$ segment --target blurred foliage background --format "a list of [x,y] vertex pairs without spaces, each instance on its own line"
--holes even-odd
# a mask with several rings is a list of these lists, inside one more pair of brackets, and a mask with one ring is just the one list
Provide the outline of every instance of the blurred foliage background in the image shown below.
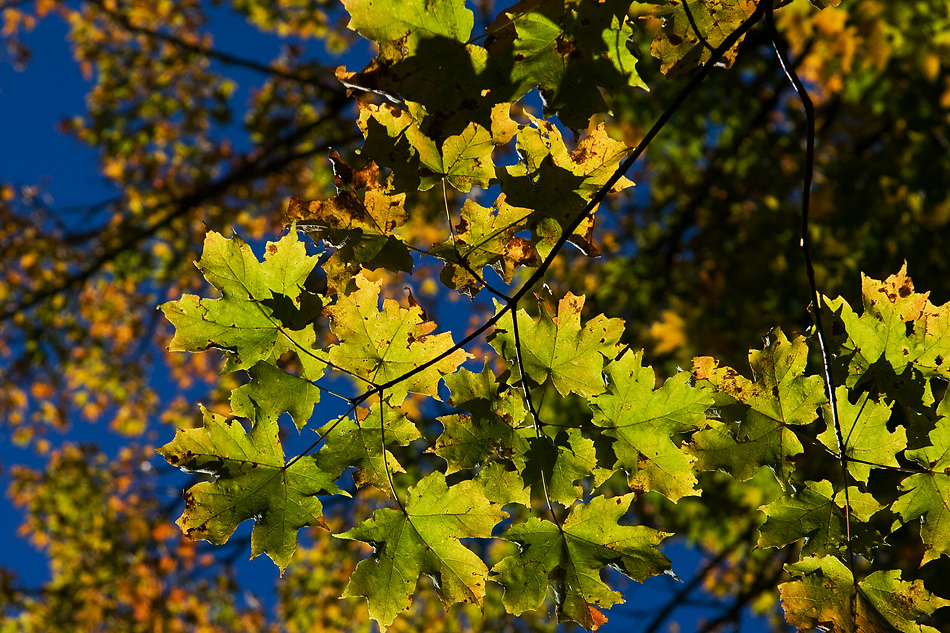
[[[361,551],[316,529],[279,584],[273,604],[260,604],[233,563],[247,553],[244,539],[213,550],[184,539],[172,523],[182,506],[170,471],[153,451],[178,428],[198,425],[197,399],[213,410],[238,385],[219,381],[215,355],[168,354],[171,330],[154,306],[175,297],[207,290],[194,264],[207,231],[238,232],[253,244],[280,234],[289,196],[312,200],[332,192],[331,147],[355,165],[361,139],[354,102],[335,75],[336,65],[358,70],[370,56],[348,28],[343,6],[330,0],[0,1],[5,63],[31,73],[30,31],[45,20],[65,23],[77,71],[88,81],[85,108],[60,122],[60,131],[95,150],[97,171],[112,196],[81,208],[60,209],[44,195],[43,182],[0,182],[0,416],[3,442],[19,448],[0,453],[20,534],[49,561],[48,580],[33,587],[13,569],[0,570],[1,630],[164,631],[367,630],[370,626],[362,603],[337,599]],[[585,313],[624,317],[628,339],[663,376],[689,366],[694,355],[712,355],[734,368],[747,367],[746,352],[777,324],[790,334],[810,327],[809,290],[797,241],[805,135],[803,114],[761,27],[750,32],[732,69],[715,71],[662,132],[630,177],[638,187],[602,205],[594,235],[601,258],[572,251],[557,260],[546,281],[553,294],[587,294]],[[882,280],[906,263],[918,289],[930,290],[934,304],[950,299],[948,252],[950,209],[950,8],[945,2],[853,0],[819,12],[805,0],[795,0],[776,12],[778,29],[817,107],[818,147],[811,225],[818,286],[823,294],[860,301],[860,272]],[[630,605],[643,630],[662,630],[692,601],[707,601],[706,631],[733,624],[750,608],[766,614],[775,630],[784,630],[774,590],[786,551],[756,551],[756,508],[769,499],[765,477],[756,493],[711,473],[703,484],[706,502],[670,504],[648,497],[637,506],[641,518],[656,527],[683,535],[703,553],[693,581],[673,587],[656,608]],[[653,5],[635,2],[629,7],[639,71],[651,90],[616,93],[605,121],[610,135],[635,145],[688,78],[664,79],[649,49],[659,20],[646,17]],[[498,595],[490,594],[484,619],[464,609],[445,613],[429,590],[396,630],[551,630],[555,625],[543,614],[518,620],[504,614]],[[424,249],[449,236],[441,190],[406,203],[413,210],[401,235]],[[484,296],[474,302],[427,281],[412,290],[428,311],[469,326],[493,310]],[[215,15],[223,11],[280,42],[280,55],[265,59],[248,49],[218,48]],[[487,27],[504,4],[475,1],[476,31]],[[921,553],[894,543],[890,565],[916,568]],[[441,263],[421,257],[415,264],[437,278]],[[385,277],[396,296],[407,282],[393,275]],[[927,568],[934,577],[949,571],[941,561]],[[536,95],[524,101],[525,113],[539,110]],[[6,146],[4,160],[15,160],[16,147]]]

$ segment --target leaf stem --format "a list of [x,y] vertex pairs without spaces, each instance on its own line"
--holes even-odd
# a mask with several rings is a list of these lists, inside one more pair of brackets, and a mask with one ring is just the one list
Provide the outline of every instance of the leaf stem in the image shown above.
[[[517,304],[511,309],[513,328],[513,333],[516,361],[519,370],[521,387],[530,413],[532,417],[535,433],[539,443],[544,440],[541,428],[540,420],[528,387],[521,349],[521,341],[519,332]],[[539,471],[546,504],[554,522],[563,533],[563,527],[554,509],[551,499],[546,475],[542,466]]]
[[378,392],[380,411],[380,435],[382,456],[384,468],[392,494],[401,511],[408,517],[408,514],[402,502],[397,493],[391,470],[388,463],[385,432],[385,421],[383,401],[383,390],[380,388]]

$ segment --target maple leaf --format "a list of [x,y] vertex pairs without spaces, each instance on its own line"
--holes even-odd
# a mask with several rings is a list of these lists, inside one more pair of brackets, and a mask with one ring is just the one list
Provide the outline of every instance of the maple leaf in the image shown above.
[[503,506],[513,502],[527,507],[530,506],[530,490],[526,485],[522,476],[517,470],[510,470],[500,463],[492,461],[480,469],[474,480],[478,484],[489,501]]
[[488,130],[477,123],[471,122],[460,134],[450,136],[443,142],[441,168],[437,173],[442,176],[455,188],[464,193],[468,193],[473,185],[487,190],[495,176],[495,167],[491,157],[494,146],[491,134]]
[[444,180],[463,193],[469,192],[472,186],[488,188],[495,176],[495,167],[491,156],[497,142],[488,128],[472,121],[457,134],[450,135],[441,142],[441,151],[437,142],[421,130],[426,112],[419,106],[396,107],[388,104],[381,105],[361,104],[358,122],[366,140],[359,153],[375,157],[393,170],[395,183],[401,188],[427,190]]
[[238,237],[227,239],[215,232],[209,232],[205,238],[204,252],[197,265],[207,280],[222,292],[222,299],[208,299],[186,294],[181,299],[163,304],[160,308],[177,331],[167,347],[171,351],[203,351],[213,347],[225,350],[224,371],[248,369],[260,361],[278,357],[287,350],[293,350],[309,370],[307,378],[316,379],[323,370],[314,361],[315,334],[312,325],[292,326],[301,321],[309,323],[318,313],[323,301],[315,295],[316,302],[305,305],[313,313],[303,320],[296,312],[304,308],[305,282],[319,257],[307,255],[305,246],[291,233],[265,247],[265,262],[259,262],[248,245]]
[[[816,481],[806,481],[804,487],[792,495],[782,497],[767,505],[758,508],[769,517],[760,529],[757,547],[781,547],[805,538],[805,544],[802,550],[802,556],[841,554],[847,549],[846,515],[842,507],[844,500],[843,494],[835,495],[832,485],[828,480]],[[852,547],[866,554],[882,542],[879,535],[853,515],[850,520]],[[856,488],[849,491],[849,499],[871,509],[882,507],[869,495],[860,493]]]
[[704,425],[706,411],[714,402],[708,385],[690,386],[691,375],[685,371],[668,379],[659,390],[654,390],[656,379],[652,368],[642,366],[642,351],[627,353],[607,365],[607,393],[591,399],[594,410],[593,423],[605,428],[604,434],[615,439],[613,447],[620,465],[629,473],[628,480],[630,487],[639,493],[655,490],[675,501],[684,496],[700,494],[694,488],[696,480],[691,467],[695,458],[684,453],[673,441],[673,435],[694,430]]
[[[849,457],[848,468],[850,474],[858,480],[866,484],[872,467],[899,467],[896,455],[907,446],[905,430],[899,426],[893,433],[887,429],[891,415],[891,406],[883,402],[876,401],[867,393],[862,393],[854,404],[850,404],[847,387],[839,386],[836,390],[838,415],[845,446],[845,453]],[[838,446],[829,406],[825,405],[822,410],[828,426],[817,438],[836,454]]]
[[909,582],[900,579],[900,569],[876,571],[855,586],[851,572],[841,561],[832,556],[806,558],[796,563],[785,566],[787,573],[801,579],[780,584],[779,589],[788,623],[805,631],[831,624],[835,633],[938,633],[936,629],[916,623],[921,617],[950,604],[948,600],[933,595],[925,589],[922,579]]
[[356,467],[353,478],[357,488],[369,484],[389,493],[387,465],[390,473],[405,471],[388,449],[384,457],[382,444],[384,437],[387,445],[405,446],[421,436],[415,425],[402,413],[388,404],[376,402],[370,410],[358,408],[358,422],[346,417],[329,423],[324,431],[326,442],[316,456],[316,464],[335,479],[348,467]]
[[[597,487],[613,474],[613,470],[599,467],[594,443],[591,439],[584,437],[579,429],[567,429],[554,436],[525,436],[530,447],[523,455],[523,460],[516,460],[515,464],[521,473],[525,484],[536,489],[541,493],[547,492],[550,500],[569,507],[582,496],[583,488],[578,482],[591,475],[593,487]],[[547,485],[546,489],[542,482],[542,474]]]
[[370,269],[385,268],[389,270],[411,272],[414,264],[408,245],[393,232],[407,222],[408,214],[404,207],[405,193],[394,193],[392,182],[380,183],[379,169],[371,160],[361,170],[352,170],[336,153],[331,152],[338,194],[326,200],[302,201],[292,197],[285,216],[285,222],[311,234],[315,241],[321,240],[338,249],[324,266],[328,276],[328,287],[333,294],[344,292],[351,277],[363,267]]
[[901,482],[900,489],[903,493],[892,505],[892,511],[900,515],[904,522],[922,518],[920,531],[925,551],[921,565],[950,553],[950,419],[944,415],[938,421],[936,426],[929,434],[931,445],[918,449],[905,451],[905,457],[919,464],[927,471],[909,476]]
[[302,429],[310,419],[314,406],[320,401],[320,389],[311,382],[293,375],[262,360],[249,369],[250,382],[232,391],[230,401],[232,412],[236,415],[247,417],[255,422],[265,420],[275,421],[283,412],[289,412],[298,430]]
[[350,16],[349,28],[356,30],[364,37],[383,45],[398,42],[401,47],[398,54],[404,56],[413,52],[421,40],[442,37],[464,42],[468,39],[474,24],[474,14],[464,6],[464,0],[400,0],[389,2],[380,2],[376,0],[343,0],[343,4]]
[[[910,366],[924,378],[937,377],[950,379],[950,302],[936,307],[928,299],[930,293],[916,293],[905,262],[900,271],[880,282],[862,274],[862,297],[864,313],[858,316],[843,298],[826,300],[844,336],[838,336],[839,354],[847,360],[848,375],[844,385],[851,387],[874,378],[883,379],[884,390],[899,392],[900,384],[914,378],[906,371]],[[882,360],[892,369],[893,376],[883,376],[879,364]]]
[[[534,322],[523,309],[517,312],[520,340],[520,349],[526,375],[538,384],[543,384],[549,377],[560,394],[576,393],[586,397],[605,391],[603,368],[606,360],[613,359],[621,349],[619,342],[623,329],[622,321],[598,315],[581,326],[580,312],[584,304],[584,297],[569,293],[559,301],[556,316],[542,309],[540,319]],[[518,371],[512,317],[510,311],[497,322],[494,333],[490,341],[491,345],[513,365],[512,371],[517,377]]]
[[[622,142],[610,139],[602,122],[590,130],[577,144],[574,150],[569,152],[558,129],[551,122],[528,116],[531,124],[520,128],[517,138],[517,151],[525,162],[499,169],[499,179],[510,204],[535,210],[529,223],[535,235],[535,245],[542,257],[547,257],[562,232],[563,227],[568,226],[585,207],[588,201],[611,177],[630,148]],[[593,218],[593,213],[578,226],[569,240],[585,253],[592,256],[598,253],[592,242]],[[623,176],[610,191],[617,192],[633,186],[633,182]]]
[[471,413],[438,417],[439,422],[443,424],[444,431],[429,450],[447,461],[447,475],[463,469],[476,468],[491,459],[506,463],[518,458],[517,466],[524,466],[521,457],[528,449],[528,438],[534,436],[533,427],[525,423],[527,413],[521,395],[512,389],[502,387],[487,364],[481,373],[476,374],[464,368],[444,378],[451,395],[449,403],[453,406]]
[[243,520],[254,519],[255,523],[251,537],[252,558],[265,552],[283,572],[296,549],[298,528],[324,524],[319,494],[346,494],[333,483],[333,477],[319,468],[312,456],[303,456],[286,465],[276,420],[260,419],[248,433],[237,420],[228,424],[225,417],[202,408],[204,425],[194,429],[178,430],[173,440],[157,450],[169,463],[188,472],[200,472],[212,475],[215,480],[196,484],[185,492],[186,508],[177,522],[185,535],[194,540],[206,540],[216,544],[224,544]]
[[331,321],[330,328],[340,341],[339,345],[333,345],[325,355],[332,366],[374,386],[395,382],[387,392],[393,406],[399,406],[409,392],[425,394],[438,399],[438,384],[441,377],[454,371],[471,355],[459,349],[429,367],[410,376],[408,374],[453,347],[451,333],[431,334],[436,324],[422,320],[422,310],[417,306],[402,309],[395,300],[385,299],[382,310],[377,307],[382,282],[372,282],[359,273],[355,279],[357,290],[351,294],[338,297],[337,302],[324,311]]
[[609,110],[601,89],[613,92],[630,87],[648,88],[635,70],[636,58],[626,44],[634,34],[627,20],[629,2],[614,0],[607,2],[580,2],[554,3],[522,0],[500,13],[488,30],[489,67],[506,76],[513,86],[513,93],[520,96],[537,85],[543,97],[545,117],[556,115],[563,123],[574,130],[586,128],[592,114]]
[[629,507],[635,495],[629,494],[618,498],[594,497],[587,503],[574,506],[560,528],[556,524],[533,517],[525,523],[513,525],[502,537],[519,544],[521,552],[502,560],[492,568],[492,579],[506,587],[503,602],[508,611],[516,615],[541,607],[550,586],[556,599],[559,619],[575,621],[589,629],[606,621],[597,607],[607,607],[623,601],[622,594],[613,590],[601,580],[601,570],[609,566],[640,582],[670,569],[670,562],[656,547],[668,534],[642,526],[623,526],[618,523]]
[[507,203],[506,195],[501,193],[492,207],[483,207],[473,200],[467,198],[460,213],[460,221],[452,238],[431,248],[428,253],[446,261],[441,277],[446,286],[473,297],[481,288],[482,282],[461,264],[466,263],[468,268],[477,272],[490,265],[506,283],[510,283],[517,268],[523,265],[535,267],[539,264],[537,253],[532,243],[516,234],[527,227],[527,220],[533,212],[529,209],[513,206]]
[[749,408],[741,415],[741,423],[725,423],[710,421],[710,428],[699,431],[693,435],[689,452],[697,457],[696,468],[702,470],[724,469],[741,480],[748,480],[763,465],[770,466],[783,486],[787,483],[793,469],[790,458],[802,452],[802,445],[789,426],[808,424],[816,418],[818,406],[826,401],[821,377],[804,375],[808,349],[803,336],[790,341],[779,328],[769,336],[770,341],[762,351],[750,350],[749,357],[755,380],[750,381],[731,368],[720,368],[711,358],[694,359],[694,374],[698,380],[708,380],[722,395]]
[[[708,62],[713,51],[755,11],[756,3],[751,0],[668,0],[653,11],[652,16],[661,19],[661,26],[651,46],[651,53],[661,61],[661,72],[672,79]],[[725,54],[719,63],[728,68],[732,66],[738,52],[741,39]]]
[[359,562],[342,597],[366,597],[370,615],[384,629],[408,606],[420,574],[427,574],[434,578],[441,599],[446,606],[460,602],[480,605],[484,596],[488,567],[475,553],[461,545],[459,538],[488,538],[496,523],[507,516],[498,505],[490,503],[477,483],[467,480],[448,488],[443,474],[434,471],[409,489],[405,512],[389,509],[376,510],[372,517],[337,537],[371,543],[376,550],[372,557]]

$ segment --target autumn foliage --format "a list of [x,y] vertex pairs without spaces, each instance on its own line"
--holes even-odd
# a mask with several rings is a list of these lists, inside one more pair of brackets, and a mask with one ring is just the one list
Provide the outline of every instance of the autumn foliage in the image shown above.
[[[116,197],[90,209],[84,226],[43,205],[31,187],[0,183],[2,413],[9,442],[42,458],[42,468],[11,467],[9,494],[21,517],[20,533],[49,560],[49,581],[27,588],[11,569],[0,573],[1,630],[258,631],[368,630],[551,630],[561,621],[588,628],[662,630],[698,595],[713,603],[698,626],[712,632],[755,614],[770,631],[936,632],[950,625],[950,400],[950,272],[945,261],[950,213],[950,9],[929,2],[685,0],[522,0],[511,6],[456,0],[231,3],[246,24],[287,44],[273,61],[216,49],[210,4],[105,0],[73,4],[48,1],[2,5],[3,35],[16,63],[28,64],[26,35],[38,20],[65,20],[79,67],[93,81],[86,112],[63,123],[64,130],[99,150],[101,174],[115,185]],[[277,566],[276,594],[262,605],[233,563],[249,554],[266,554]],[[90,422],[123,445],[116,453],[61,438]],[[661,605],[637,602],[640,584],[667,591]],[[676,542],[702,554],[698,566],[671,555]],[[242,105],[232,97],[249,75],[258,82]]]

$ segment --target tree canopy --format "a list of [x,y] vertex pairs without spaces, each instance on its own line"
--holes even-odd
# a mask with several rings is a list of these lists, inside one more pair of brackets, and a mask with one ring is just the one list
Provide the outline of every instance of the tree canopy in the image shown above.
[[[950,276],[946,261],[950,192],[950,5],[925,1],[521,0],[514,4],[457,0],[233,1],[228,9],[285,45],[276,59],[216,47],[215,2],[40,1],[0,3],[7,56],[30,71],[26,34],[42,19],[66,21],[75,61],[91,83],[86,110],[63,122],[62,130],[98,151],[100,172],[117,194],[74,215],[43,203],[33,184],[0,182],[0,409],[6,441],[34,453],[43,466],[10,465],[10,498],[19,510],[22,534],[48,557],[49,581],[27,587],[12,568],[0,570],[1,630],[176,631],[551,630],[561,621],[592,629],[662,631],[700,597],[707,604],[700,631],[737,627],[753,612],[773,631],[936,632],[950,626],[950,431]],[[235,558],[262,554],[280,570],[273,604],[261,605],[234,569]],[[94,424],[123,448],[68,441],[68,430]],[[681,541],[703,556],[697,565],[678,561],[669,545]],[[666,592],[656,605],[637,602],[640,584]]]

